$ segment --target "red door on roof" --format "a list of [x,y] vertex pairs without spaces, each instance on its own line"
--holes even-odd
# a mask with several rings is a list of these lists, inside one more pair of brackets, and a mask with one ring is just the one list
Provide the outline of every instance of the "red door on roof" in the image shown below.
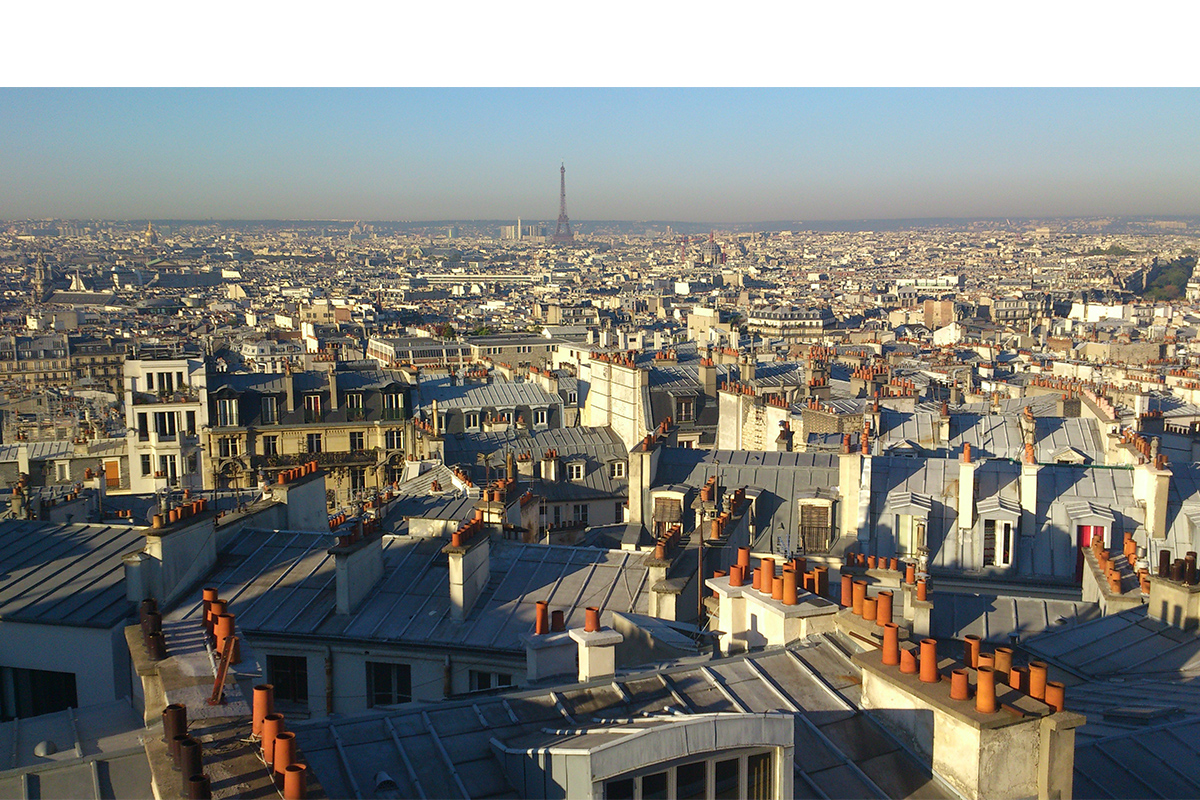
[[1077,559],[1075,579],[1077,583],[1082,583],[1084,559],[1084,549],[1090,546],[1093,532],[1093,526],[1077,525]]
[[1077,552],[1076,581],[1082,583],[1084,556],[1084,549],[1091,546],[1093,539],[1104,545],[1105,526],[1091,526],[1079,525],[1077,529]]

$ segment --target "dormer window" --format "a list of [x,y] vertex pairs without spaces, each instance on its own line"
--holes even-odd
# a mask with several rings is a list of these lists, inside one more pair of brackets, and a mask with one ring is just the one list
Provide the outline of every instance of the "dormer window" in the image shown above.
[[278,423],[278,407],[277,398],[273,396],[266,396],[261,398],[261,422],[267,424]]
[[684,399],[681,398],[676,401],[676,419],[680,422],[691,422],[694,418],[694,400],[690,398]]
[[225,427],[231,427],[239,425],[238,404],[237,399],[232,398],[228,399],[219,399],[217,402],[217,408],[218,426]]
[[584,470],[585,466],[583,462],[574,462],[568,465],[568,473],[569,479],[575,481],[584,479]]
[[983,551],[983,566],[1009,567],[1012,563],[1013,541],[1013,522],[1006,520],[985,519],[984,524]]
[[610,479],[623,479],[626,475],[626,465],[624,461],[614,461],[610,463]]
[[319,421],[321,417],[321,397],[317,394],[304,395],[305,422],[312,422]]

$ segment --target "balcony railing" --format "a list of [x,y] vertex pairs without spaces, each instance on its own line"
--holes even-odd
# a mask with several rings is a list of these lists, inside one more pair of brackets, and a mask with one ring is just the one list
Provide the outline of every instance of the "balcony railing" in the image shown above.
[[368,450],[321,452],[320,453],[282,454],[269,456],[259,455],[253,456],[251,460],[251,469],[298,466],[315,460],[320,466],[340,466],[371,465],[376,463],[378,454],[374,448]]
[[170,392],[155,392],[137,391],[133,392],[133,404],[138,405],[172,403],[181,403],[198,402],[200,398],[199,390],[193,387],[178,388]]

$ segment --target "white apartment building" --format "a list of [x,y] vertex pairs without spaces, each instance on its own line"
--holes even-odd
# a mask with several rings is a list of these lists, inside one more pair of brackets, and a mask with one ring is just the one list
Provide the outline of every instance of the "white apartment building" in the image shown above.
[[205,363],[202,359],[170,358],[147,360],[127,360],[124,365],[124,393],[131,492],[147,493],[169,488],[200,490],[203,485],[203,450],[199,433],[209,425]]

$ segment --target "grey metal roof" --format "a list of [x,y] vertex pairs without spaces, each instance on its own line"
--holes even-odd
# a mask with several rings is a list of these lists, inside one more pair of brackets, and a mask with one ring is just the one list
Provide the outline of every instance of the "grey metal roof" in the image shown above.
[[[21,448],[26,448],[29,460],[34,461],[48,460],[59,458],[70,458],[74,453],[74,444],[68,441],[53,440],[49,441],[34,441],[18,444],[0,445],[0,462],[18,462]],[[125,445],[125,440],[121,439],[122,444]]]
[[654,486],[678,483],[700,488],[717,470],[721,485],[731,487],[758,487],[761,491],[755,503],[758,530],[771,538],[765,546],[769,549],[776,549],[776,537],[783,536],[782,549],[788,551],[797,548],[792,539],[798,530],[799,512],[796,499],[802,492],[830,488],[838,484],[838,461],[836,455],[821,453],[762,452],[740,451],[709,451],[684,448],[664,448],[660,457]]
[[931,620],[933,636],[958,639],[968,634],[979,635],[983,640],[997,644],[1008,644],[1014,636],[1022,640],[1049,631],[1057,631],[1066,626],[1075,626],[1099,617],[1098,607],[1093,603],[1031,597],[933,592],[934,604]]
[[[1076,730],[1078,739],[1075,753],[1073,795],[1078,798],[1194,798],[1200,795],[1200,719],[1169,723],[1103,738],[1085,739],[1085,732],[1094,725],[1089,715],[1089,723]],[[1072,693],[1068,692],[1067,705],[1071,708]]]
[[779,712],[793,715],[795,735],[793,774],[795,797],[950,797],[955,796],[893,737],[858,707],[860,679],[858,667],[826,639],[817,638],[791,648],[625,675],[601,683],[565,686],[421,706],[410,705],[338,719],[296,724],[295,732],[306,759],[331,797],[370,796],[380,770],[396,781],[398,796],[437,798],[518,796],[490,742],[520,742],[539,731],[654,715],[666,724],[677,714]]
[[146,542],[142,531],[126,525],[57,524],[52,522],[0,520],[0,619],[37,623],[109,628],[121,623],[135,608],[126,598],[122,555],[140,550]]
[[[923,448],[959,453],[965,443],[970,443],[975,457],[1022,458],[1024,450],[1024,442],[1016,414],[1001,414],[952,413],[950,417],[950,435],[948,443],[938,439],[939,414],[935,412],[904,413],[885,410],[881,412],[880,425],[882,429],[880,441],[912,440]],[[1097,422],[1091,419],[1043,416],[1036,418],[1035,435],[1036,459],[1042,462],[1051,462],[1060,450],[1068,446],[1076,448],[1094,462],[1104,463],[1105,452]]]
[[[490,580],[465,621],[451,619],[448,565],[444,538],[384,536],[384,575],[353,615],[336,615],[334,557],[327,552],[333,541],[330,535],[290,531],[246,531],[224,551],[218,567],[206,579],[206,585],[216,586],[238,614],[238,623],[248,634],[311,635],[350,640],[408,642],[426,646],[443,645],[524,652],[518,636],[533,629],[536,601],[543,600],[564,611],[568,625],[581,624],[584,607],[600,606],[602,620],[609,621],[613,611],[648,613],[648,574],[643,555],[617,551],[492,541]],[[195,618],[200,608],[198,603],[174,610],[168,619]]]
[[1184,631],[1149,617],[1144,605],[1060,631],[1054,630],[1028,640],[1024,646],[1045,660],[1083,678],[1093,679],[1116,676],[1137,676],[1141,678],[1164,679],[1200,676],[1200,630]]
[[418,406],[423,409],[431,408],[434,400],[438,401],[439,409],[453,409],[457,408],[474,409],[486,407],[544,406],[561,405],[562,401],[559,396],[548,393],[539,385],[531,383],[496,382],[485,384],[469,383],[465,385],[451,385],[448,379],[420,380]]
[[[142,717],[126,700],[0,723],[0,798],[76,798],[84,800],[152,797],[150,766],[141,737],[147,734]],[[34,748],[42,741],[53,742],[56,753],[46,756],[35,755]]]

